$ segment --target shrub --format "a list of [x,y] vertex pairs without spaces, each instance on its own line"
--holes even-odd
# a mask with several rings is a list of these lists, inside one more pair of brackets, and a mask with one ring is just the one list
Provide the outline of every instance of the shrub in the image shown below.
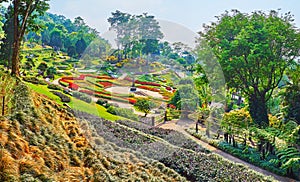
[[23,79],[24,81],[39,85],[47,85],[47,82],[43,80],[39,79],[35,77],[23,77]]
[[49,84],[48,87],[49,89],[58,90],[62,91],[63,90],[60,86],[53,84]]
[[91,97],[90,97],[83,93],[79,92],[73,92],[73,96],[78,99],[82,100],[88,103],[91,103],[92,101]]
[[116,108],[112,106],[110,106],[107,108],[107,112],[112,114],[116,115]]
[[62,102],[66,102],[67,103],[71,101],[70,97],[69,97],[66,95],[60,92],[55,91],[51,91],[52,93],[60,97],[60,98]]
[[96,103],[102,106],[105,106],[108,102],[107,101],[102,99],[98,99]]

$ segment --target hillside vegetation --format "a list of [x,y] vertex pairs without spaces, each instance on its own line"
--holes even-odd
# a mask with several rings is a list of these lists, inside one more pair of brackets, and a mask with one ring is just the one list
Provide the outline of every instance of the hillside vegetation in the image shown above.
[[[139,159],[134,155],[124,151],[119,152],[121,149],[110,143],[104,144],[109,147],[96,150],[92,147],[82,132],[76,118],[70,113],[52,101],[36,93],[32,93],[24,83],[16,80],[12,94],[13,99],[9,102],[12,106],[10,112],[5,116],[0,118],[0,139],[1,143],[0,158],[0,181],[134,181],[138,180],[143,181],[185,181],[185,179],[172,170],[167,168],[162,171],[156,166],[165,166],[162,164],[151,160]],[[104,151],[109,149],[110,152]]]

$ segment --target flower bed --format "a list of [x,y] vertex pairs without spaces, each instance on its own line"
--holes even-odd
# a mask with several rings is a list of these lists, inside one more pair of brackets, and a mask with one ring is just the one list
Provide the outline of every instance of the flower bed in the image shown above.
[[98,76],[90,74],[84,74],[85,77],[90,77],[100,79],[112,80],[116,79],[114,78],[106,75]]
[[[157,83],[151,82],[147,82],[136,80],[135,79],[135,83],[138,84],[145,85],[156,86],[160,87],[161,85]],[[123,79],[131,82],[134,80],[130,79],[132,78],[126,77]]]
[[97,82],[105,88],[112,87],[113,85],[113,83],[101,81],[102,82]]
[[63,87],[68,87],[69,85],[70,84],[61,79],[58,80],[60,81],[58,81],[60,85],[65,86]]
[[147,86],[143,85],[139,85],[141,86],[137,86],[138,88],[147,90],[155,92],[160,92],[160,89]]
[[76,84],[70,81],[65,79],[65,77],[64,77],[60,79],[59,78],[59,83],[64,86],[66,86],[68,83],[68,88],[72,89],[73,90],[78,90],[79,89],[79,85]]
[[134,128],[148,134],[156,136],[161,138],[164,139],[172,144],[177,146],[180,147],[193,150],[199,152],[208,152],[208,151],[194,141],[188,138],[183,134],[179,132],[173,130],[158,128],[149,126],[142,123],[126,121],[116,121],[121,124],[129,127]]
[[69,83],[69,88],[73,90],[78,90],[79,88],[80,87],[76,84],[74,83]]
[[194,153],[194,152],[181,149],[175,151],[172,155],[166,158],[161,159],[160,162],[164,163],[167,166],[173,169],[179,173],[183,175],[190,181],[273,181],[272,177],[266,177],[253,171],[242,165],[232,163],[214,154],[209,155],[201,153]]

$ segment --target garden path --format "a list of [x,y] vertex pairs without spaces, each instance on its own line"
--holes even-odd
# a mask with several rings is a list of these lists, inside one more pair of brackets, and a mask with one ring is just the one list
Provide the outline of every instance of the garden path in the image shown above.
[[[172,129],[176,131],[178,131],[184,134],[195,141],[202,146],[207,149],[211,151],[214,153],[219,155],[226,159],[235,163],[240,163],[244,165],[249,167],[249,168],[265,175],[274,177],[276,180],[284,182],[295,182],[297,181],[286,177],[284,177],[280,176],[263,169],[244,161],[225,152],[216,148],[213,146],[191,135],[184,130],[188,128],[194,127],[194,122],[190,121],[174,120],[158,125],[158,127],[166,129]],[[204,130],[206,129],[202,128],[200,129]]]

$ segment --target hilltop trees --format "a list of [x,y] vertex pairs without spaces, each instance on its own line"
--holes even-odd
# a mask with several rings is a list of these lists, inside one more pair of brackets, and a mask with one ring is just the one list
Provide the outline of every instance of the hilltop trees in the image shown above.
[[35,22],[35,18],[36,18],[44,13],[49,7],[48,2],[50,0],[1,0],[0,2],[11,2],[13,7],[13,15],[12,13],[13,21],[13,50],[11,60],[12,58],[12,69],[11,74],[14,75],[18,76],[19,74],[19,59],[20,47],[22,39],[26,32],[27,31],[31,30],[36,31],[39,29],[39,25]]
[[[116,31],[117,37],[116,42],[117,40],[118,50],[123,49],[123,54],[126,59],[129,55],[134,56],[139,56],[142,54],[157,54],[159,51],[159,46],[158,41],[163,38],[163,34],[160,30],[159,22],[151,15],[146,14],[148,13],[144,13],[141,15],[132,15],[118,11],[112,13],[112,17],[108,18],[108,21],[111,25],[110,29]],[[121,59],[121,54],[119,54],[119,59]]]
[[278,85],[286,69],[290,64],[300,53],[300,34],[294,27],[292,23],[294,18],[288,13],[280,16],[278,11],[271,11],[267,14],[263,12],[257,11],[250,14],[245,14],[233,9],[231,12],[226,12],[218,17],[217,21],[209,25],[204,26],[204,31],[200,32],[201,37],[205,40],[212,49],[222,67],[228,86],[238,90],[248,97],[250,113],[254,121],[258,126],[263,127],[268,126],[269,124],[266,102],[269,100],[273,91]]

